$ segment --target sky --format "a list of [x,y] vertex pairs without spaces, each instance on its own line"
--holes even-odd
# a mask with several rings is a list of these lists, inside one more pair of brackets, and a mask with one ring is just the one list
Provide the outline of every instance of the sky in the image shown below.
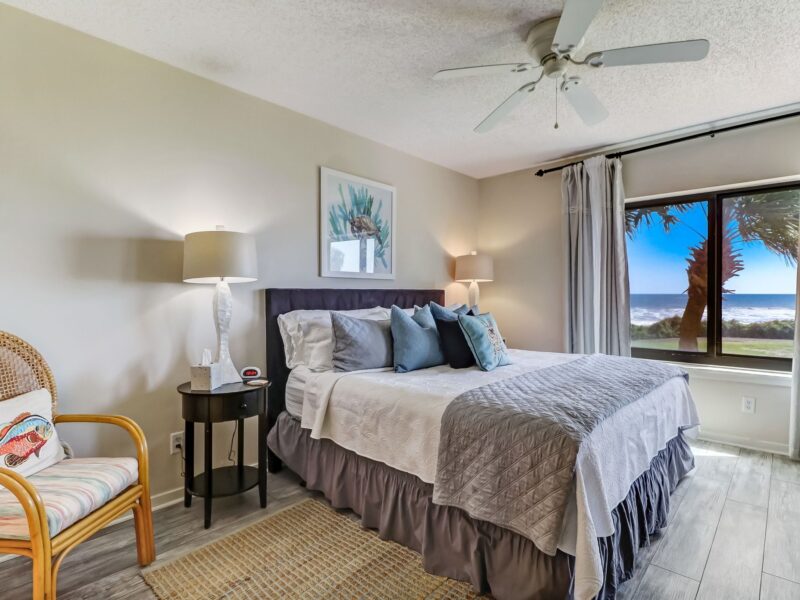
[[[673,226],[669,233],[665,233],[660,219],[656,218],[653,226],[649,227],[644,223],[639,226],[633,238],[627,238],[631,294],[671,294],[684,293],[687,287],[686,270],[689,248],[699,242],[707,230],[707,219],[703,203],[695,203],[690,210],[679,215],[680,223]],[[772,253],[760,242],[738,244],[745,268],[726,284],[727,289],[738,294],[794,294],[796,283],[796,267],[787,265],[783,258]]]

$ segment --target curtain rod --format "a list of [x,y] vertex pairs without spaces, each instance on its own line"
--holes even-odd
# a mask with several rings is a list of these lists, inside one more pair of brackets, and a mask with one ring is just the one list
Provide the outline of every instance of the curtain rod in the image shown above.
[[[800,111],[794,111],[794,112],[768,117],[761,119],[728,126],[717,129],[684,136],[651,144],[628,150],[611,153],[605,155],[606,158],[619,158],[623,156],[670,145],[705,137],[709,137],[714,138],[716,134],[722,133],[758,125],[776,121],[800,116]],[[559,171],[566,167],[578,164],[584,161],[576,161],[559,166],[546,169],[539,169],[534,175],[541,177],[548,173]]]

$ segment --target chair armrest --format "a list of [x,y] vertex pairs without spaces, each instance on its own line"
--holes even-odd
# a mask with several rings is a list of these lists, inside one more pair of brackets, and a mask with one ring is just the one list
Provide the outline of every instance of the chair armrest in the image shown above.
[[31,544],[38,547],[50,539],[47,519],[43,501],[35,487],[29,483],[25,477],[9,469],[0,468],[0,486],[9,490],[16,498],[22,506],[26,516]]
[[79,414],[60,414],[55,416],[54,423],[95,423],[115,425],[127,431],[136,446],[139,474],[139,481],[149,492],[149,463],[147,443],[144,433],[138,424],[133,420],[128,417],[119,415]]

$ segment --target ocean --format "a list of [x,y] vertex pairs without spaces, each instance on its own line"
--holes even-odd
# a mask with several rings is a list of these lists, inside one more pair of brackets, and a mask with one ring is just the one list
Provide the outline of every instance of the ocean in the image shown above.
[[[795,315],[795,294],[725,294],[723,298],[723,320],[735,320],[745,323],[776,320],[793,320]],[[682,315],[686,302],[686,294],[631,294],[631,324],[647,325],[675,315]]]

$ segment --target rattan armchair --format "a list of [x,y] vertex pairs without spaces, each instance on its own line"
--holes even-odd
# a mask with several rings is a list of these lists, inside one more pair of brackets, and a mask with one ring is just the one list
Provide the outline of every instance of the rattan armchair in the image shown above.
[[0,331],[0,401],[42,388],[49,389],[52,398],[55,423],[98,423],[121,427],[132,439],[136,448],[138,464],[138,480],[105,504],[51,538],[44,503],[37,490],[26,478],[9,469],[0,468],[0,487],[4,487],[16,497],[24,511],[28,526],[29,539],[0,539],[0,553],[24,555],[33,560],[33,600],[50,600],[56,598],[56,581],[59,568],[68,552],[102,528],[121,516],[129,510],[133,510],[138,562],[144,567],[155,560],[155,552],[149,486],[148,453],[145,436],[139,426],[132,420],[123,416],[81,414],[59,415],[56,411],[57,392],[52,372],[40,354],[31,346],[16,336]]

